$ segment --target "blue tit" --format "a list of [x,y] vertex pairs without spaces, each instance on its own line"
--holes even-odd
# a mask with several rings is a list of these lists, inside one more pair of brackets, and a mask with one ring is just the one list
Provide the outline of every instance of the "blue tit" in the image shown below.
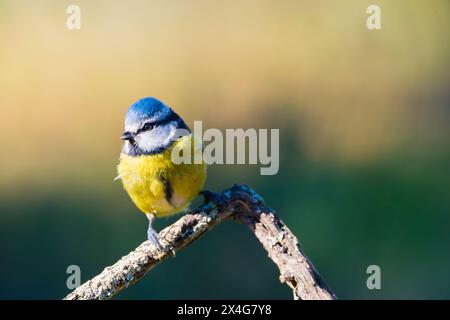
[[194,197],[198,195],[206,179],[206,164],[202,161],[198,163],[183,163],[175,164],[171,157],[173,148],[181,150],[187,145],[197,149],[198,143],[191,143],[193,138],[190,130],[183,120],[168,106],[155,98],[150,97],[139,100],[130,106],[125,116],[125,131],[121,137],[124,141],[118,166],[118,173],[124,187],[134,204],[147,216],[149,223],[147,235],[151,243],[160,248],[157,233],[151,225],[155,217],[161,217],[175,214],[187,208]]

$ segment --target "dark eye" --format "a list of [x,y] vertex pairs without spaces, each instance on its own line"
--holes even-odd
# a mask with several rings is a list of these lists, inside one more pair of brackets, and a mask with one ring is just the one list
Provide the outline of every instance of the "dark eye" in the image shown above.
[[147,131],[153,129],[154,125],[150,123],[145,123],[141,130],[143,131]]

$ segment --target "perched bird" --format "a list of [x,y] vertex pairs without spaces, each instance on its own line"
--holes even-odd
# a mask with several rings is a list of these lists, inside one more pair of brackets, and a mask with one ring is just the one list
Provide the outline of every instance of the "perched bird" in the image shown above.
[[189,144],[193,153],[199,144],[193,143],[193,138],[190,130],[183,120],[169,107],[162,102],[152,97],[140,99],[130,106],[125,116],[125,131],[121,137],[124,141],[118,166],[118,173],[125,189],[136,206],[147,216],[149,223],[147,235],[151,243],[160,248],[157,233],[151,225],[155,217],[162,217],[178,213],[187,207],[194,197],[198,195],[206,179],[206,164],[202,161],[198,163],[186,163],[176,164],[172,161],[171,154],[174,147],[182,149],[185,144]]

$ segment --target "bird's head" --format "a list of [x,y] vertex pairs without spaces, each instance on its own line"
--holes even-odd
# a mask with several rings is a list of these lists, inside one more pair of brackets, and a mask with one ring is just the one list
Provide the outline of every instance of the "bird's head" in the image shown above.
[[189,129],[182,119],[170,108],[162,102],[151,97],[141,99],[130,106],[126,114],[125,121],[125,131],[120,139],[125,141],[122,152],[128,155],[135,156],[149,154],[155,154],[160,153],[167,149],[174,141],[178,139],[183,132],[188,133]]

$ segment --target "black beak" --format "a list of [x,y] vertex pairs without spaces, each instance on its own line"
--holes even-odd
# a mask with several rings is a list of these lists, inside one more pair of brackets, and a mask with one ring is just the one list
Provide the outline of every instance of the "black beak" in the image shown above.
[[126,131],[126,132],[123,133],[121,137],[122,140],[126,140],[131,141],[133,140],[135,135],[134,134],[134,133]]

